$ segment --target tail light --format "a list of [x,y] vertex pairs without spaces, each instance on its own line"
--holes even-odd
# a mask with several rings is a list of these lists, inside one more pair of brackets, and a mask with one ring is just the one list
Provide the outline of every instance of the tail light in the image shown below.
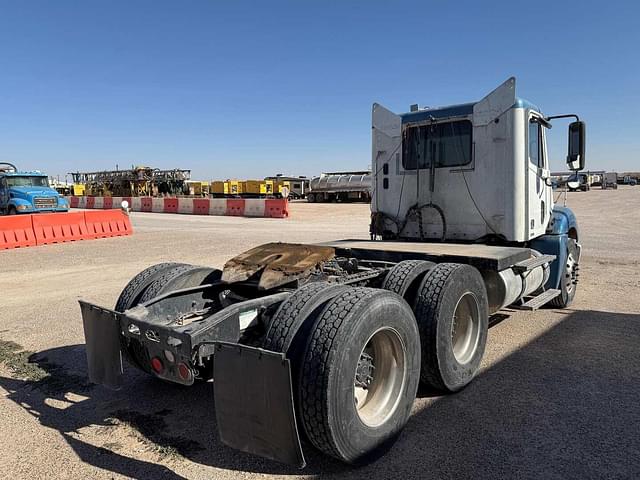
[[190,368],[184,363],[179,363],[178,366],[178,373],[180,377],[183,381],[188,381],[190,380],[192,376],[192,372]]
[[157,357],[153,357],[151,360],[151,366],[153,370],[156,374],[160,374],[164,371],[164,367],[163,363],[161,359]]

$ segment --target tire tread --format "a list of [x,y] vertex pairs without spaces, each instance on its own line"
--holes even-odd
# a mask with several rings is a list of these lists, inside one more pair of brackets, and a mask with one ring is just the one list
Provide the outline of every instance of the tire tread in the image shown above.
[[295,335],[294,326],[302,310],[313,297],[331,285],[325,282],[314,282],[303,286],[294,292],[288,299],[283,302],[274,315],[272,319],[263,343],[263,348],[274,351],[285,353],[291,338]]
[[121,293],[117,301],[114,309],[118,312],[122,312],[136,305],[138,300],[144,293],[149,284],[153,282],[156,276],[166,269],[170,269],[176,266],[185,264],[173,262],[166,262],[151,266],[143,270],[130,280]]
[[315,447],[327,454],[342,460],[341,455],[333,440],[326,420],[328,416],[328,407],[325,396],[328,386],[329,375],[324,374],[332,368],[330,362],[330,353],[334,347],[334,343],[338,340],[345,341],[337,335],[343,323],[348,320],[349,315],[359,303],[366,302],[380,290],[363,287],[355,287],[347,290],[339,295],[330,302],[320,316],[310,339],[309,337],[302,370],[303,376],[301,383],[300,398],[303,424],[308,438]]
[[455,270],[463,268],[463,264],[447,263],[440,263],[433,268],[425,278],[417,295],[414,309],[420,333],[422,353],[421,381],[442,390],[448,390],[440,373],[438,367],[437,334],[437,312],[445,285],[450,276]]
[[[390,270],[384,280],[381,288],[398,294],[402,296],[405,292],[403,290],[408,287],[405,284],[407,277],[411,274],[413,270],[424,266],[427,261],[421,260],[406,260],[398,263]],[[428,263],[433,266],[432,262],[428,262]]]

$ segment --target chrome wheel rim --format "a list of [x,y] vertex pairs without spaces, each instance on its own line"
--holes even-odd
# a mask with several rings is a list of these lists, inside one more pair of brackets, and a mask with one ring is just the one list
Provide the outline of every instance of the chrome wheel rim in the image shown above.
[[384,327],[375,332],[367,341],[361,352],[354,376],[354,387],[353,392],[355,408],[361,421],[367,426],[376,427],[386,422],[394,413],[399,403],[406,379],[407,360],[406,348],[398,332],[392,328]]
[[473,293],[467,291],[458,301],[454,313],[451,331],[451,338],[453,355],[458,363],[463,364],[468,363],[473,357],[478,347],[480,335],[480,312],[477,299]]

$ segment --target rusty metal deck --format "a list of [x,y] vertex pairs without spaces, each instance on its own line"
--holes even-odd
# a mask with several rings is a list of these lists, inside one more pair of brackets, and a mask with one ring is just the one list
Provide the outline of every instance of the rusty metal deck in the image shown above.
[[229,283],[244,281],[258,274],[260,275],[258,289],[267,290],[293,281],[307,275],[312,271],[318,268],[320,264],[334,257],[334,249],[326,246],[283,243],[269,243],[258,246],[231,259],[225,264],[222,275],[222,281]]
[[335,247],[337,256],[367,257],[371,259],[395,261],[410,259],[422,259],[440,262],[450,262],[470,264],[480,269],[487,269],[501,271],[519,262],[531,258],[531,252],[530,248],[492,246],[476,244],[430,243],[388,241],[351,240],[339,240],[318,245]]

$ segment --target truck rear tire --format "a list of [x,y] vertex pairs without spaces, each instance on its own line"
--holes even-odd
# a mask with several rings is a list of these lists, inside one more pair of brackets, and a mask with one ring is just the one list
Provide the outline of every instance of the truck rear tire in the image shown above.
[[488,302],[486,289],[482,276],[478,270],[468,265],[451,263],[442,263],[436,265],[424,278],[420,286],[414,306],[414,310],[420,334],[422,353],[421,378],[422,382],[441,391],[450,392],[458,391],[471,382],[477,372],[485,350],[488,330]]
[[[146,302],[167,291],[199,285],[204,281],[218,274],[218,279],[221,272],[217,270],[205,267],[199,267],[187,264],[177,263],[162,263],[150,267],[142,271],[132,279],[122,292],[116,304],[115,311],[123,312],[132,307]],[[127,359],[141,370],[149,374],[153,374],[150,366],[150,359],[146,350],[137,340],[121,336],[122,350]]]
[[[115,305],[114,310],[118,312],[123,312],[141,303],[140,299],[150,284],[154,282],[165,271],[184,264],[172,262],[167,262],[154,265],[147,268],[139,273],[130,280],[121,293]],[[144,350],[138,341],[120,335],[121,351],[128,361],[143,371],[150,374],[151,370],[148,366],[148,362],[144,362]]]
[[397,294],[379,289],[359,287],[348,289],[327,303],[320,314],[308,337],[300,377],[300,386],[297,392],[301,419],[307,438],[319,450],[346,463],[362,465],[377,459],[390,449],[408,420],[419,382],[420,350],[417,326],[409,305]]
[[393,266],[384,279],[381,288],[395,293],[403,297],[411,305],[414,301],[420,278],[433,267],[436,263],[420,260],[406,260],[400,262]]
[[[330,300],[349,287],[345,285],[330,284],[326,282],[312,282],[296,290],[289,298],[282,302],[272,319],[262,344],[264,349],[287,354],[287,358],[294,359],[295,355],[292,349],[296,338],[295,344],[304,347],[306,343],[306,335],[309,331],[300,331],[302,326],[306,323],[308,319]],[[298,341],[296,337],[303,337]]]
[[577,276],[579,268],[579,263],[578,252],[576,242],[573,238],[569,238],[567,244],[567,258],[563,269],[561,275],[559,288],[561,293],[550,301],[550,305],[556,308],[567,308],[573,301],[576,293],[577,285]]
[[163,271],[150,283],[141,296],[138,303],[144,303],[164,293],[175,290],[197,286],[209,279],[218,280],[221,275],[221,271],[208,267],[197,266],[186,264],[178,264],[173,267]]
[[[270,323],[262,343],[262,348],[276,352],[284,353],[291,365],[291,375],[294,393],[299,389],[300,379],[300,370],[309,332],[322,309],[330,300],[350,287],[345,285],[330,284],[326,282],[312,282],[301,287],[279,306]],[[300,418],[299,404],[296,404],[296,415]],[[299,432],[304,436],[304,430]]]
[[117,301],[114,309],[118,312],[123,312],[139,303],[140,298],[150,284],[154,282],[164,271],[180,265],[186,265],[180,263],[171,262],[167,263],[162,263],[151,266],[142,271],[130,280],[121,293]]

